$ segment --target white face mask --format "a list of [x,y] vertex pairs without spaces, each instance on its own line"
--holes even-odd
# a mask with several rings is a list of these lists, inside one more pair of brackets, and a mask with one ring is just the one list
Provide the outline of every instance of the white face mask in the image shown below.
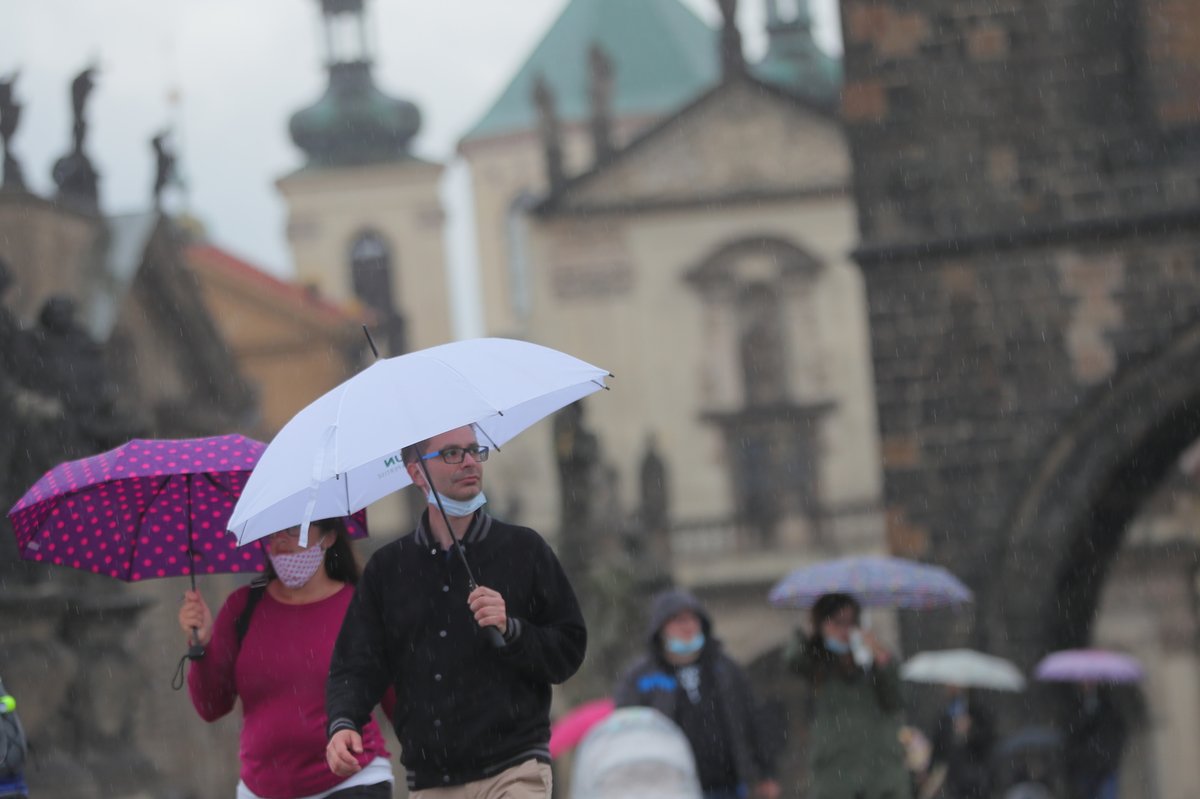
[[[487,502],[484,492],[481,491],[471,499],[463,501],[453,499],[438,493],[443,507],[447,515],[451,517],[464,517],[472,514]],[[427,502],[436,509],[438,503],[431,489],[427,494]]]
[[313,577],[323,564],[325,551],[318,542],[306,548],[293,553],[267,554],[278,577],[286,587],[294,589],[303,586]]

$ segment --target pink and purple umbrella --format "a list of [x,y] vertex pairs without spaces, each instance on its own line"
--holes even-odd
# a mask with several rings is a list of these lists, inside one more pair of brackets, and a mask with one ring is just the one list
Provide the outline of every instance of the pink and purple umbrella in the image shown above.
[[[265,444],[236,434],[193,439],[167,440],[135,439],[108,452],[58,465],[45,474],[9,512],[23,559],[59,565],[130,581],[188,575],[195,585],[195,574],[262,572],[265,565],[261,547],[238,547],[236,536],[226,532],[229,516],[251,472],[265,449]],[[347,521],[352,538],[366,535],[365,515],[359,514]]]
[[1098,649],[1075,649],[1056,652],[1045,657],[1035,668],[1035,677],[1041,681],[1091,683],[1131,683],[1140,681],[1145,675],[1141,665],[1134,657],[1122,653]]
[[853,556],[819,563],[793,571],[773,587],[769,595],[769,602],[777,607],[810,608],[821,596],[833,593],[845,593],[853,596],[865,607],[924,609],[967,603],[973,600],[973,594],[958,578],[942,567],[893,557],[869,556]]

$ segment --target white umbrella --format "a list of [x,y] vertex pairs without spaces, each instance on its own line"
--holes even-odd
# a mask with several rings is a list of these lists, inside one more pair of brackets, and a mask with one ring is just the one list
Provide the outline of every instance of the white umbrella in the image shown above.
[[674,722],[657,710],[647,707],[626,707],[618,709],[588,732],[580,745],[573,762],[570,796],[574,799],[699,799],[702,795],[692,748],[686,736]]
[[1020,670],[1007,660],[968,649],[921,652],[903,664],[901,675],[904,679],[914,682],[943,684],[1006,691],[1020,691],[1024,689],[1026,681]]
[[608,371],[552,349],[521,341],[487,338],[447,344],[377,362],[305,407],[274,437],[251,474],[228,522],[240,545],[300,523],[303,537],[310,520],[346,515],[412,483],[399,453],[405,447],[462,426],[476,425],[482,444],[499,447],[537,421],[603,387]]

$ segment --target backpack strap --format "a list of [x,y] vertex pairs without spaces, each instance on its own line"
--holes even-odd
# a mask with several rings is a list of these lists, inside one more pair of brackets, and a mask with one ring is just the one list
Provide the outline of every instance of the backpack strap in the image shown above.
[[250,586],[246,604],[237,618],[235,626],[236,638],[239,648],[248,630],[253,612],[255,608],[264,595],[267,587],[267,582],[255,580]]

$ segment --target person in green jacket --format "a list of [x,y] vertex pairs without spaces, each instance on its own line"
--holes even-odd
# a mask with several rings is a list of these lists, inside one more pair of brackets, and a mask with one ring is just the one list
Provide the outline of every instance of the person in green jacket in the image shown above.
[[812,635],[806,636],[799,630],[784,656],[790,669],[810,682],[813,713],[808,736],[810,788],[804,795],[808,799],[911,799],[912,789],[899,736],[901,702],[898,666],[892,654],[868,631],[859,630],[861,607],[852,596],[838,593],[821,596],[811,609]]

